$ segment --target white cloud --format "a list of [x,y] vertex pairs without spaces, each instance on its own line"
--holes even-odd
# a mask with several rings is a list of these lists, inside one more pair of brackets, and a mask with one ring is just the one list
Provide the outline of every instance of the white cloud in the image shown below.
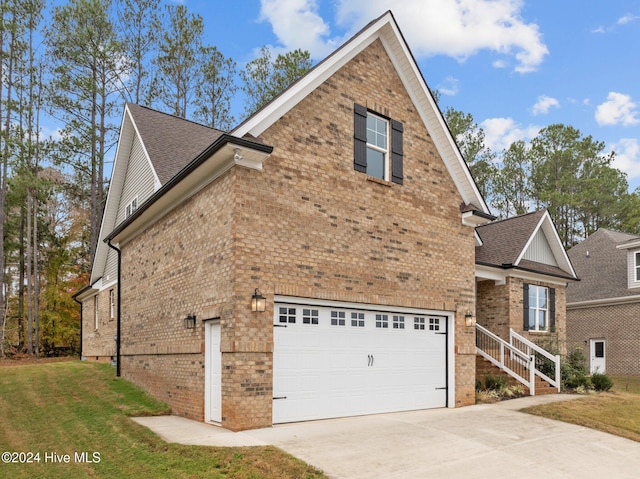
[[610,92],[607,98],[607,101],[601,104],[596,108],[595,119],[599,125],[619,125],[628,126],[640,123],[636,106],[629,95],[615,92]]
[[437,91],[443,95],[450,96],[454,96],[458,93],[459,89],[458,84],[459,84],[459,80],[453,77],[449,76],[444,79],[444,81],[437,86]]
[[[338,46],[341,40],[328,38],[330,32],[330,28],[320,15],[318,4],[315,0],[261,0],[260,20],[269,22],[272,26],[274,33],[283,46],[282,51],[297,49],[308,50],[313,58],[322,58],[326,56]],[[276,47],[275,52],[280,51]]]
[[[514,71],[523,73],[536,70],[548,53],[537,24],[527,23],[520,15],[525,2],[520,0],[404,0],[394,5],[393,12],[414,54],[418,57],[425,57],[441,54],[463,60],[483,50],[496,52],[515,61]],[[262,0],[261,19],[270,22],[274,32],[285,49],[303,48],[309,50],[314,58],[324,57],[344,39],[330,37],[329,27],[319,12],[318,0]],[[388,0],[336,0],[336,22],[351,35],[390,8]],[[503,58],[492,63],[497,67],[503,67],[507,64]]]
[[640,16],[634,15],[629,13],[618,19],[617,24],[621,25],[625,25],[633,22],[640,19]]
[[632,139],[620,139],[618,142],[611,145],[612,149],[616,154],[612,166],[626,173],[629,179],[640,178],[640,141],[634,138]]
[[534,116],[542,114],[547,114],[550,108],[554,107],[558,108],[560,104],[558,100],[554,98],[545,95],[541,95],[543,96],[538,97],[538,101],[536,103],[533,107],[532,111]]
[[499,152],[509,147],[514,142],[520,140],[528,142],[536,136],[542,127],[532,125],[524,127],[518,124],[511,118],[491,118],[483,121],[479,126],[485,131],[485,145],[495,152]]

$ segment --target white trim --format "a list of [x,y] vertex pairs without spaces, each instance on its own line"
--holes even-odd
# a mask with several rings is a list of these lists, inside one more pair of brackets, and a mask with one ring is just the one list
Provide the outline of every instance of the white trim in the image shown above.
[[560,286],[565,286],[573,280],[560,278],[542,273],[531,272],[518,269],[518,267],[505,269],[498,267],[494,267],[486,265],[476,265],[475,272],[475,277],[479,279],[490,280],[496,281],[496,285],[504,285],[508,277],[521,279],[525,281],[535,281]]
[[[456,377],[455,376],[456,367],[455,356],[455,334],[456,330],[455,323],[455,312],[385,305],[366,303],[360,303],[291,296],[281,295],[274,295],[274,304],[285,304],[330,307],[353,310],[359,310],[396,313],[413,314],[421,316],[435,316],[446,317],[447,321],[447,355],[446,359],[447,367],[447,403],[449,408],[455,408]],[[274,313],[275,318],[275,308]]]
[[489,215],[489,208],[479,191],[461,154],[427,85],[406,44],[391,12],[387,12],[369,25],[263,108],[235,129],[231,134],[242,137],[249,133],[256,138],[331,76],[374,42],[379,39],[384,47],[417,111],[434,143],[465,204],[473,204],[485,213]]
[[187,200],[195,195],[229,170],[236,165],[249,167],[258,170],[262,170],[262,163],[270,154],[258,151],[229,142],[216,151],[192,172],[151,203],[145,202],[146,208],[129,224],[113,238],[113,243],[121,247],[134,238],[147,228],[172,211]]
[[578,301],[566,304],[566,309],[580,309],[593,307],[608,306],[612,306],[626,304],[640,303],[640,295],[631,295],[622,297],[608,298],[592,300]]
[[548,211],[545,211],[539,222],[534,229],[523,248],[520,252],[514,264],[518,266],[525,254],[540,229],[542,230],[554,256],[558,267],[572,276],[577,277],[572,265],[564,248]]

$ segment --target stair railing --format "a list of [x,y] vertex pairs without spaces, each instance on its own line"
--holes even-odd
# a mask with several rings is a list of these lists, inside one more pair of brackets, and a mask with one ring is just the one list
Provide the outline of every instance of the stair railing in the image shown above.
[[[560,355],[553,355],[539,346],[519,334],[510,328],[510,339],[509,343],[527,356],[535,356],[538,364],[535,370],[535,374],[556,388],[560,393],[561,385],[561,378]],[[546,374],[541,370],[541,366],[546,371],[551,373],[553,379]]]
[[535,378],[536,372],[535,355],[527,355],[516,347],[499,337],[480,325],[476,323],[476,352],[521,383],[529,389],[531,395],[535,395]]

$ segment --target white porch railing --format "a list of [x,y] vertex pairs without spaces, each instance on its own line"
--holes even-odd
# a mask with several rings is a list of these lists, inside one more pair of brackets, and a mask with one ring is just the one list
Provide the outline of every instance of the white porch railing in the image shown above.
[[476,352],[524,385],[529,388],[530,395],[535,395],[535,356],[526,354],[513,345],[499,337],[480,325],[476,323]]
[[[561,380],[560,355],[553,355],[539,346],[517,333],[512,329],[510,329],[510,344],[518,349],[528,357],[534,356],[536,360],[535,374],[556,388],[560,393],[561,385]],[[548,372],[553,378],[544,373]]]

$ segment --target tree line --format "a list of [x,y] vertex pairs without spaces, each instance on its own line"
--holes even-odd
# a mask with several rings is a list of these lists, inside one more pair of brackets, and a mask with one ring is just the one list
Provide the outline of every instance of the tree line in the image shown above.
[[[55,3],[45,0],[0,0],[0,234],[4,240],[0,255],[0,357],[10,354],[48,355],[76,351],[79,346],[79,308],[71,296],[87,283],[98,238],[108,184],[108,173],[124,103],[133,102],[226,131],[264,105],[312,67],[309,52],[299,50],[276,55],[264,46],[255,59],[241,66],[204,40],[205,20],[182,5],[154,0],[71,0]],[[471,115],[449,108],[444,115],[479,187],[494,213],[504,218],[543,207],[549,209],[566,248],[602,227],[640,233],[639,194],[629,193],[625,175],[611,166],[613,154],[603,155],[604,145],[569,126],[552,125],[542,130],[531,143],[517,142],[498,154],[485,146],[484,134]],[[235,119],[232,106],[244,100],[243,116]]]
[[22,353],[36,355],[75,351],[79,346],[79,308],[71,296],[87,283],[98,238],[108,184],[109,161],[112,157],[125,101],[140,104],[226,131],[242,119],[233,117],[231,102],[243,92],[245,104],[243,116],[255,112],[311,67],[309,52],[298,50],[276,56],[265,46],[254,60],[239,68],[236,62],[204,41],[204,18],[190,12],[184,5],[151,0],[69,0],[61,3],[42,0],[0,0],[0,63],[2,70],[0,93],[0,235],[4,239],[0,255],[0,356]]
[[521,140],[516,141],[503,151],[495,152],[486,146],[483,132],[471,115],[448,107],[443,114],[480,190],[494,214],[501,218],[507,218],[543,208],[547,209],[556,226],[562,244],[567,249],[587,238],[599,228],[604,228],[640,234],[640,189],[630,193],[626,175],[611,165],[615,157],[615,152],[605,153],[605,144],[571,126],[560,124],[553,124],[541,129],[529,143]]

